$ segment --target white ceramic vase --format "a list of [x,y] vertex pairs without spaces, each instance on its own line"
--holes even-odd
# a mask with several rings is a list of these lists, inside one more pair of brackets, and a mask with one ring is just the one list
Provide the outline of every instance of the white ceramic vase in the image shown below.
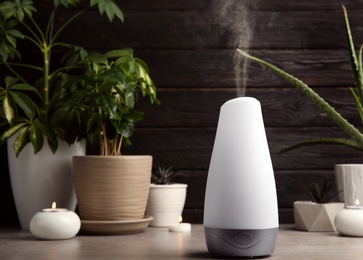
[[86,142],[77,143],[70,146],[63,141],[59,141],[58,149],[54,155],[48,145],[46,140],[42,148],[36,155],[31,144],[26,145],[17,158],[13,150],[13,144],[16,137],[13,137],[8,140],[7,145],[9,167],[11,184],[15,203],[21,227],[28,230],[31,218],[38,212],[45,208],[50,208],[53,202],[57,202],[57,207],[66,208],[74,211],[77,203],[74,188],[72,174],[72,155],[84,155],[86,150]]
[[171,225],[179,223],[179,218],[182,214],[185,202],[187,189],[187,184],[176,184],[164,185],[150,184],[150,188],[148,200],[145,214],[153,217],[154,219],[149,225],[155,227],[167,227]]
[[356,200],[358,199],[359,204],[363,206],[363,164],[336,164],[335,167],[336,180],[337,184],[337,189],[339,192],[339,198],[341,202],[345,202],[346,206],[356,206]]

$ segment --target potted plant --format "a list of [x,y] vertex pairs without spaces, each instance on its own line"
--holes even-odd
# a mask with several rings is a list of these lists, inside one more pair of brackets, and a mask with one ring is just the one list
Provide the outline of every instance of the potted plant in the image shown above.
[[175,177],[180,176],[186,176],[186,174],[181,172],[174,171],[171,167],[163,167],[159,166],[153,173],[151,179],[150,190],[145,214],[153,217],[154,218],[150,225],[156,227],[167,227],[173,224],[179,223],[179,218],[182,214],[186,198],[187,184],[177,183],[173,183],[172,181]]
[[[363,135],[360,130],[349,122],[328,103],[306,84],[300,80],[271,64],[263,60],[253,56],[239,49],[238,52],[245,57],[265,66],[275,73],[283,78],[299,89],[325,113],[329,116],[334,123],[350,137],[349,139],[345,138],[322,138],[303,141],[297,143],[283,149],[281,152],[286,152],[307,145],[330,144],[344,145],[362,152],[363,150]],[[350,89],[360,118],[363,120],[363,79],[362,56],[363,45],[361,45],[358,55],[358,57],[355,51],[354,44],[350,28],[347,10],[343,5],[344,18],[345,22],[348,41],[348,48],[350,57],[350,61],[355,80],[355,88],[351,87]],[[341,176],[337,176],[338,188],[342,190],[344,196],[349,191],[359,188],[352,186],[358,185],[349,180],[344,180]],[[345,203],[354,203],[354,200],[348,200],[344,198]],[[363,194],[360,193],[358,199],[363,202]],[[348,165],[349,168],[352,165]]]
[[[7,140],[10,173],[15,202],[22,228],[28,229],[30,218],[38,211],[51,205],[52,201],[57,201],[59,206],[74,209],[76,204],[71,173],[71,156],[85,154],[85,142],[79,143],[84,137],[74,126],[75,117],[63,120],[63,124],[54,125],[54,114],[57,107],[63,105],[62,90],[59,86],[63,85],[68,78],[63,76],[64,72],[76,74],[85,64],[79,63],[87,54],[86,50],[80,46],[59,41],[60,35],[81,15],[86,11],[97,6],[100,14],[105,13],[111,21],[115,18],[123,21],[123,14],[113,0],[84,1],[78,0],[70,0],[38,1],[34,3],[30,0],[9,0],[0,2],[0,65],[5,80],[0,82],[0,142],[4,144]],[[57,15],[60,8],[81,7],[76,9],[74,15],[61,21]],[[43,25],[41,18],[43,14],[38,15],[37,8],[42,4],[52,9],[48,15],[48,22]],[[32,49],[37,57],[30,59],[22,59],[21,52],[25,49]],[[52,54],[54,50],[66,52],[63,58],[64,63],[60,64]],[[18,43],[22,39],[26,47],[18,48]]]
[[294,201],[294,213],[295,225],[296,229],[306,231],[335,231],[334,221],[335,217],[344,207],[344,203],[335,202],[331,202],[331,199],[337,194],[331,192],[332,186],[333,188],[333,183],[326,180],[324,182],[316,181],[312,182],[306,189],[312,201]]
[[[107,52],[106,54],[94,53],[87,55],[84,60],[87,68],[83,74],[78,76],[64,75],[70,78],[62,85],[64,102],[56,108],[54,115],[54,123],[60,124],[69,118],[77,118],[75,125],[92,145],[100,146],[100,155],[80,156],[73,156],[73,167],[74,179],[79,211],[83,225],[93,223],[97,230],[100,225],[111,225],[128,222],[132,223],[136,221],[145,222],[144,216],[149,190],[149,186],[152,167],[152,156],[148,155],[132,156],[121,155],[121,148],[123,144],[129,145],[131,136],[134,132],[135,123],[142,119],[143,113],[136,110],[136,105],[139,100],[139,95],[148,96],[151,103],[158,103],[155,86],[150,77],[147,65],[140,59],[134,57],[132,49],[124,49]],[[124,229],[119,231],[124,234]],[[91,228],[86,231],[93,231]]]

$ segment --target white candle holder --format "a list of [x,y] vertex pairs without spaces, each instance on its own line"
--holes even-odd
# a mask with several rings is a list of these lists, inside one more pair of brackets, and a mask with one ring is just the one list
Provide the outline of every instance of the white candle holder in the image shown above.
[[355,206],[352,206],[348,205],[341,211],[337,214],[334,220],[337,231],[342,235],[346,236],[363,237],[363,207],[360,206],[360,200],[356,198],[355,202]]
[[50,240],[59,240],[68,239],[72,238],[79,232],[81,225],[80,219],[77,214],[72,211],[68,211],[67,209],[43,209],[42,211],[35,214],[32,218],[30,222],[30,231],[35,237],[39,239]]
[[178,233],[190,232],[191,230],[191,224],[189,223],[180,223],[178,224],[174,224],[169,226],[169,231],[172,232],[180,232]]

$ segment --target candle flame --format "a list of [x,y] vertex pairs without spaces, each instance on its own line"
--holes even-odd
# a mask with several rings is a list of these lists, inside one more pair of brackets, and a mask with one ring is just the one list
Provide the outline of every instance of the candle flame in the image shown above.
[[179,215],[179,223],[182,223],[182,219],[183,220],[181,215],[180,217]]
[[355,205],[358,206],[360,205],[360,203],[359,199],[356,199],[355,201]]
[[52,209],[55,210],[56,208],[56,202],[53,202],[52,205]]

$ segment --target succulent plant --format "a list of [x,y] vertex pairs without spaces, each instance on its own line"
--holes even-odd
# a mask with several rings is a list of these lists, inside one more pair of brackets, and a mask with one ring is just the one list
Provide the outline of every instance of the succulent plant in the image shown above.
[[166,185],[172,184],[171,180],[178,176],[182,176],[186,177],[187,176],[185,173],[181,172],[175,172],[170,165],[168,168],[164,166],[163,167],[159,166],[153,173],[151,178],[151,182],[155,184]]
[[306,190],[308,193],[312,201],[318,203],[328,203],[340,192],[333,192],[332,190],[333,186],[333,182],[326,180],[322,181],[324,182],[319,181],[315,181],[310,183],[306,188]]

